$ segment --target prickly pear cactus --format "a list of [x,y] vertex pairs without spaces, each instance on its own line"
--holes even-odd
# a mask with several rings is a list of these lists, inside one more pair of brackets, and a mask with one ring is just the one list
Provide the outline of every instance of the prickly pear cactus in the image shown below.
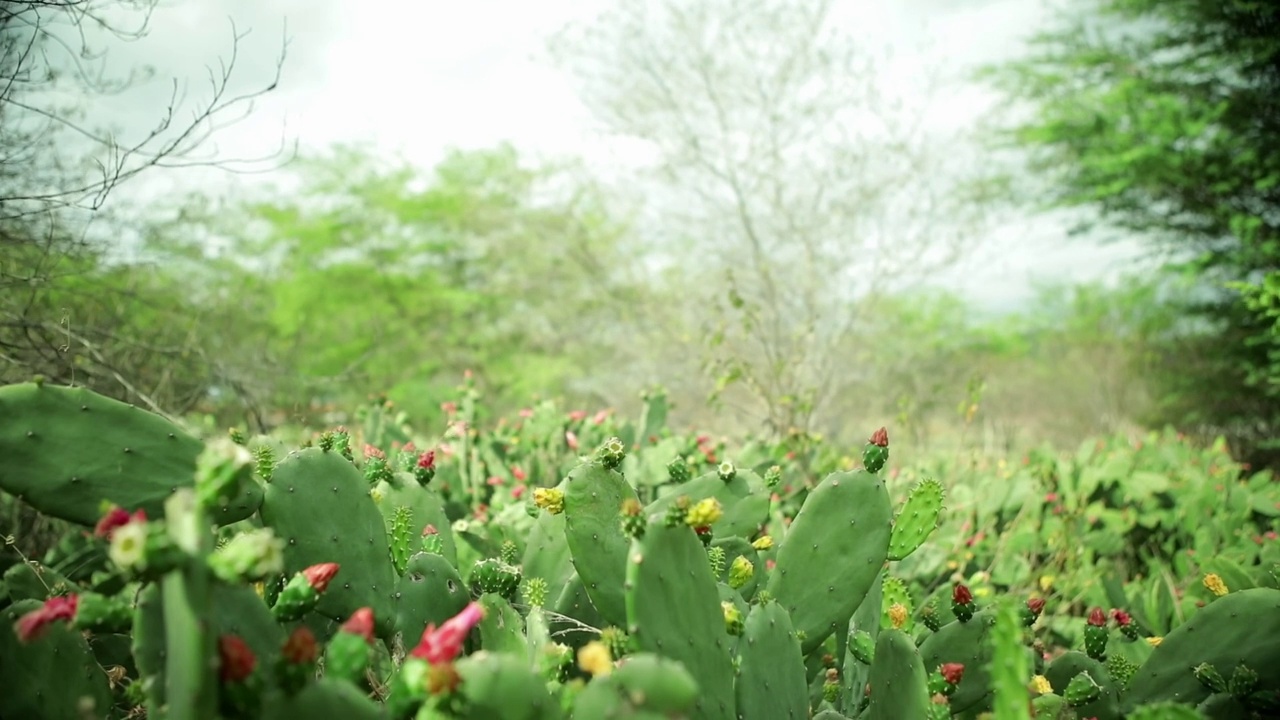
[[736,685],[738,720],[806,720],[809,714],[808,693],[803,655],[788,614],[774,601],[752,607],[746,618],[738,655],[738,669]]
[[920,547],[936,527],[943,507],[944,499],[944,491],[941,483],[933,479],[926,479],[914,486],[909,493],[907,499],[895,517],[892,530],[888,554],[888,560],[903,560]]
[[626,556],[630,541],[622,532],[619,520],[620,509],[627,499],[637,500],[635,492],[620,474],[597,463],[586,463],[571,472],[564,490],[565,533],[573,564],[594,606],[608,623],[621,626],[626,623],[626,607],[623,595],[626,569]]

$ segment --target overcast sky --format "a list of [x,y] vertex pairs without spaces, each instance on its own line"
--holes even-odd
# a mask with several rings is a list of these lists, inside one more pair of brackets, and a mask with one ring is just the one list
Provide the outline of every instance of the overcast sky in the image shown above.
[[[608,0],[473,0],[450,3],[426,0],[161,0],[146,38],[111,51],[112,68],[146,61],[156,66],[156,81],[114,98],[98,109],[99,117],[115,118],[126,136],[151,127],[175,77],[186,83],[194,101],[205,94],[204,67],[229,58],[232,19],[240,31],[252,31],[239,45],[234,89],[246,92],[269,81],[286,27],[290,44],[279,88],[256,102],[252,115],[216,135],[217,148],[224,157],[249,157],[272,151],[283,137],[308,149],[340,142],[365,142],[428,167],[449,147],[480,148],[509,140],[528,155],[578,154],[603,171],[619,163],[615,144],[593,133],[592,119],[575,97],[567,78],[545,60],[546,38],[567,23],[590,16],[608,4]],[[1047,0],[843,0],[837,3],[838,19],[866,41],[893,47],[893,62],[884,68],[896,82],[911,83],[922,68],[939,66],[956,71],[1018,53],[1020,41],[1048,17]],[[986,307],[1007,306],[1025,297],[1033,278],[1065,280],[1095,277],[1120,267],[1136,250],[1131,246],[1101,248],[1065,238],[1062,226],[1043,218],[1025,217],[998,228],[972,257],[945,280]],[[955,81],[943,95],[918,98],[929,107],[930,123],[941,132],[964,125],[989,112],[996,97],[987,89]],[[221,182],[253,182],[269,178],[169,174],[131,187],[130,194],[168,192],[176,184],[204,183],[215,194]]]

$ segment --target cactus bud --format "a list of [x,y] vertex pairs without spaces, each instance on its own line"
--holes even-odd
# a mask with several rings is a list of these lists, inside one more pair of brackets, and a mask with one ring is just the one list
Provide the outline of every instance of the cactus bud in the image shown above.
[[838,701],[841,690],[839,672],[836,668],[831,668],[826,671],[825,680],[823,686],[823,699],[829,703],[834,703]]
[[1095,607],[1090,611],[1085,629],[1085,646],[1087,654],[1092,658],[1099,661],[1105,660],[1107,643],[1109,634],[1106,628],[1106,615],[1100,607]]
[[236,427],[228,428],[228,434],[229,438],[234,444],[243,446],[246,442],[246,438],[242,430]]
[[29,643],[41,637],[54,622],[68,622],[76,617],[79,596],[75,594],[62,596],[57,596],[47,599],[41,607],[27,613],[18,618],[14,625],[14,631],[21,643]]
[[522,577],[522,570],[519,566],[508,564],[497,558],[492,558],[478,561],[473,567],[470,578],[472,591],[477,595],[488,593],[496,594],[509,601],[514,600]]
[[689,481],[692,475],[688,462],[684,457],[676,456],[666,466],[669,478],[673,484],[682,484]]
[[952,603],[952,611],[960,622],[967,622],[972,619],[973,615],[976,610],[971,591],[962,583],[956,583],[953,588]]
[[725,601],[721,603],[723,612],[726,630],[730,636],[737,636],[741,635],[744,629],[744,620],[741,613],[733,602]]
[[724,566],[726,554],[723,548],[719,547],[708,547],[706,551],[713,577],[718,579],[724,572]]
[[735,467],[731,462],[723,461],[717,468],[718,475],[723,482],[728,483],[735,478],[737,472]]
[[484,613],[483,607],[478,603],[473,601],[455,616],[444,623],[437,629],[433,623],[428,625],[422,635],[419,643],[410,653],[411,657],[423,659],[434,666],[451,663],[462,652],[464,639],[483,617]]
[[937,611],[936,603],[932,602],[922,608],[920,615],[921,620],[928,629],[933,632],[937,632],[941,629],[942,624]]
[[278,684],[287,695],[296,694],[315,676],[319,650],[316,640],[311,630],[305,626],[297,626],[283,644],[276,664],[275,673]]
[[639,539],[644,536],[645,526],[645,520],[643,516],[643,505],[635,498],[628,498],[622,503],[621,518],[621,526],[624,534],[633,539]]
[[1087,671],[1082,671],[1072,678],[1064,692],[1063,696],[1069,706],[1074,707],[1080,707],[1096,700],[1101,695],[1101,688]]
[[1045,604],[1045,600],[1041,598],[1029,598],[1021,610],[1021,618],[1024,624],[1029,627],[1033,625],[1042,613]]
[[578,665],[581,670],[593,676],[607,676],[613,671],[613,659],[607,645],[599,640],[595,640],[588,643],[578,650]]
[[754,574],[754,565],[744,556],[737,556],[731,564],[729,572],[728,583],[730,587],[736,590],[741,588],[747,584],[752,578]]
[[753,548],[759,551],[767,550],[772,548],[774,544],[773,539],[770,535],[763,535],[751,543]]
[[339,570],[339,566],[335,562],[313,565],[294,575],[280,592],[272,608],[272,614],[279,622],[290,622],[301,619],[305,614],[313,610],[321,595],[327,588],[329,583]]
[[887,429],[882,427],[873,434],[863,452],[863,465],[867,471],[874,474],[880,471],[887,461],[889,453]]
[[942,676],[948,685],[954,687],[959,685],[963,677],[965,666],[960,663],[944,663],[939,668],[939,672]]
[[1235,669],[1227,685],[1228,690],[1237,700],[1245,701],[1258,689],[1259,677],[1257,672],[1243,664],[1238,664]]
[[1213,665],[1206,663],[1202,663],[1193,668],[1193,674],[1205,687],[1216,693],[1223,693],[1227,692],[1227,682]]
[[596,452],[596,460],[602,464],[605,468],[613,470],[618,468],[622,463],[625,457],[625,446],[620,439],[616,437],[612,437],[601,446]]
[[781,482],[782,470],[780,466],[774,465],[769,468],[765,473],[763,479],[767,487],[772,490],[777,488]]
[[257,659],[252,651],[242,639],[235,635],[223,635],[218,638],[218,671],[220,683],[218,690],[218,703],[223,715],[227,717],[256,717],[262,694],[262,677],[256,673]]
[[695,528],[710,525],[719,520],[722,515],[722,508],[718,500],[714,498],[706,498],[693,505],[685,515],[684,521],[688,525]]
[[422,452],[417,459],[413,470],[413,474],[420,484],[424,486],[428,485],[435,475],[435,452],[432,450]]
[[533,577],[525,580],[523,587],[523,596],[526,603],[533,607],[541,607],[546,600],[548,591],[548,585],[544,579],[539,577]]
[[533,495],[535,505],[553,515],[557,515],[563,512],[564,506],[564,495],[562,491],[554,488],[536,488]]
[[611,657],[616,660],[624,657],[632,651],[632,642],[630,636],[624,631],[617,627],[609,626],[601,630],[600,637],[600,641],[606,645],[610,652]]

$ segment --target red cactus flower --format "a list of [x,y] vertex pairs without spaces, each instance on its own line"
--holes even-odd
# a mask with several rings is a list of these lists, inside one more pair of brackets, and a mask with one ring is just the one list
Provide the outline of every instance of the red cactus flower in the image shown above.
[[939,671],[947,683],[954,686],[960,684],[965,668],[964,664],[959,663],[945,663],[940,666]]
[[1087,623],[1092,626],[1101,627],[1106,626],[1106,616],[1101,607],[1094,607],[1091,611],[1087,619]]
[[512,493],[513,499],[519,501],[523,496],[527,490],[527,485],[521,484],[512,489]]
[[315,662],[318,657],[319,652],[316,640],[311,630],[305,626],[298,626],[287,639],[282,648],[281,653],[282,658],[288,663],[298,665],[306,665]]
[[1041,613],[1045,604],[1045,600],[1042,598],[1029,598],[1026,604],[1028,608],[1034,615],[1039,616]]
[[504,485],[504,481],[501,477],[495,476],[487,478],[486,482],[489,486],[498,487]]
[[527,474],[522,469],[517,466],[513,466],[511,469],[512,474],[515,479],[522,482],[527,479]]
[[432,535],[438,535],[439,533],[438,529],[432,524],[428,524],[423,528],[422,535],[424,537]]
[[221,635],[218,640],[219,666],[219,675],[222,683],[233,683],[243,681],[253,673],[257,664],[257,659],[252,651],[242,639],[235,635]]
[[483,608],[479,603],[473,601],[454,617],[447,621],[437,629],[433,623],[426,627],[419,643],[409,655],[426,660],[429,664],[434,665],[449,663],[461,653],[463,642],[470,631],[482,618],[484,613]]
[[1120,609],[1113,609],[1111,612],[1111,616],[1115,621],[1118,626],[1123,627],[1129,626],[1133,619],[1128,613]]
[[880,428],[874,432],[868,442],[877,447],[888,447],[888,428]]
[[952,600],[954,604],[963,605],[973,602],[973,597],[971,591],[962,583],[956,583],[953,589],[953,595]]
[[78,606],[78,595],[70,594],[50,598],[39,608],[23,615],[14,624],[15,633],[21,643],[27,643],[37,639],[43,635],[53,623],[61,621],[68,622],[74,619]]
[[354,612],[346,622],[341,626],[340,631],[361,636],[365,638],[368,643],[372,644],[374,639],[374,616],[371,608],[367,607],[363,607]]
[[303,573],[309,585],[318,592],[324,592],[332,579],[337,573],[339,569],[339,564],[331,562],[313,565],[303,570]]
[[147,518],[144,510],[140,509],[131,514],[123,508],[117,506],[108,511],[99,521],[95,527],[94,536],[110,539],[115,530],[132,522],[146,522]]
[[417,460],[417,467],[424,470],[429,470],[435,467],[435,451],[429,450],[422,453]]

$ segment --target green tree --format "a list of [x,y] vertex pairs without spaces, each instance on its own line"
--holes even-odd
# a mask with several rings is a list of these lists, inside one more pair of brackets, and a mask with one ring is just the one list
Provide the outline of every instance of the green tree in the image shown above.
[[1028,57],[989,70],[987,76],[1008,92],[1014,107],[1000,116],[1020,118],[1002,137],[1031,160],[1029,167],[1047,181],[1045,186],[1022,183],[1022,188],[1044,195],[1016,196],[1046,206],[1081,210],[1080,230],[1107,229],[1145,238],[1166,257],[1166,268],[1194,280],[1183,306],[1192,320],[1163,348],[1169,363],[1155,421],[1169,421],[1201,435],[1226,434],[1241,452],[1262,463],[1280,459],[1271,440],[1280,426],[1280,389],[1267,379],[1273,376],[1271,319],[1249,307],[1232,283],[1258,283],[1280,267],[1280,4],[1240,0],[1082,0],[1050,30],[1034,36]]

